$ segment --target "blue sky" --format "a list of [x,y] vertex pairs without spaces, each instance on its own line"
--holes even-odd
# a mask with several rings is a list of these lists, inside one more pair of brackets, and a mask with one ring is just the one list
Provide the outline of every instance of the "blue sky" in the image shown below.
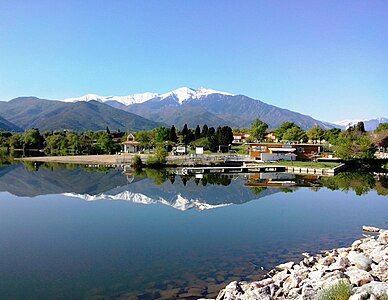
[[108,1],[0,0],[0,100],[9,100],[16,97],[30,95],[50,99],[60,99],[92,93],[103,95],[124,95],[146,92],[164,93],[183,86],[195,88],[204,87],[245,95],[275,105],[328,121],[388,116],[388,1],[272,1],[164,0],[118,0]]

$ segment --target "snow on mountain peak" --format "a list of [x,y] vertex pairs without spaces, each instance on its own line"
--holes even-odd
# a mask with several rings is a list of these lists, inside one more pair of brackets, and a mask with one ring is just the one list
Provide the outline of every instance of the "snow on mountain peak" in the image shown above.
[[78,98],[68,98],[63,100],[63,101],[68,102],[89,101],[94,100],[101,102],[114,101],[116,101],[123,104],[127,106],[132,104],[141,103],[145,102],[154,98],[158,97],[159,95],[155,93],[151,93],[145,92],[147,93],[142,93],[125,96],[101,96],[94,94],[88,94],[84,96],[82,96]]
[[201,87],[196,90],[195,90],[191,88],[184,87],[177,89],[167,93],[163,94],[160,96],[161,100],[171,96],[175,96],[180,104],[181,104],[185,101],[191,99],[198,99],[204,96],[207,96],[213,94],[217,94],[228,95],[233,96],[233,94],[228,93],[205,88]]
[[104,102],[103,97],[100,96],[96,94],[89,94],[76,98],[67,98],[62,101],[66,102],[70,102],[85,101],[85,102],[94,100],[100,102]]
[[150,93],[149,92],[143,93],[139,93],[131,95],[125,96],[100,96],[96,94],[89,94],[76,98],[67,98],[62,101],[67,102],[89,101],[93,100],[101,102],[116,101],[123,104],[127,106],[138,103],[143,103],[152,99],[157,98],[161,100],[165,99],[172,96],[181,104],[185,101],[191,99],[196,99],[213,94],[218,94],[234,96],[232,94],[211,89],[207,89],[203,87],[198,88],[197,90],[190,88],[185,87],[181,87],[170,92],[164,94]]
[[365,127],[365,130],[370,131],[371,131],[375,130],[380,123],[384,123],[388,122],[388,119],[383,117],[375,117],[377,118],[369,119],[351,119],[340,121],[333,123],[335,124],[342,127],[342,128],[346,129],[352,126],[354,126],[359,122],[363,122]]
[[170,201],[166,199],[162,198],[154,199],[150,197],[140,193],[134,193],[129,191],[125,191],[118,194],[112,195],[102,193],[97,195],[84,194],[70,193],[64,193],[61,195],[68,197],[74,197],[82,199],[87,201],[108,200],[121,200],[141,204],[158,204],[158,203],[169,206],[178,210],[185,211],[191,209],[196,209],[201,211],[211,209],[223,207],[231,205],[230,203],[224,204],[212,205],[202,201],[198,199],[189,199],[184,197],[180,194],[177,194],[174,200]]

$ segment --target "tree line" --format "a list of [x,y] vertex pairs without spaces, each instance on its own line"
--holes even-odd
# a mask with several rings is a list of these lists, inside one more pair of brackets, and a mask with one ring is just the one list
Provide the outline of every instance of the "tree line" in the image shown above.
[[[42,151],[48,155],[110,154],[122,151],[122,142],[126,141],[127,133],[119,131],[111,132],[108,127],[103,131],[78,133],[70,131],[52,131],[41,134],[38,129],[30,129],[23,133],[5,132],[0,132],[0,147],[5,148],[10,151],[19,150],[27,151],[32,150]],[[337,128],[325,130],[317,126],[304,131],[301,127],[292,122],[285,122],[278,128],[272,131],[276,134],[276,140],[280,142],[324,142],[332,147],[336,156],[346,160],[368,159],[373,158],[377,148],[388,149],[388,123],[381,123],[374,132],[366,132],[362,122],[343,131]],[[173,124],[170,128],[162,127],[147,131],[140,131],[135,133],[135,140],[140,143],[140,147],[145,150],[155,148],[164,149],[169,152],[174,145],[185,145],[193,148],[200,146],[209,151],[214,152],[218,151],[220,145],[229,146],[233,141],[233,133],[248,133],[247,142],[265,142],[268,131],[268,125],[257,118],[252,124],[250,128],[240,129],[242,128],[233,129],[229,126],[209,127],[205,124],[202,128],[198,125],[194,128],[189,128],[186,123],[182,129],[177,129]]]

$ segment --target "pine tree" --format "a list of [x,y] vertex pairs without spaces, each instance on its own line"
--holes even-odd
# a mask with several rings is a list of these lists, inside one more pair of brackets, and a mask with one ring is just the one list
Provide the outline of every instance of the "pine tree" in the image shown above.
[[182,130],[181,135],[182,133],[183,143],[186,145],[188,142],[188,134],[189,132],[187,124],[185,124]]
[[198,124],[195,130],[195,140],[199,139],[201,137],[201,133],[199,125]]
[[202,130],[201,137],[207,137],[208,135],[208,133],[209,129],[207,124],[204,124]]
[[170,130],[169,136],[169,140],[174,143],[176,143],[178,140],[177,133],[176,135],[176,130],[174,125],[173,124]]

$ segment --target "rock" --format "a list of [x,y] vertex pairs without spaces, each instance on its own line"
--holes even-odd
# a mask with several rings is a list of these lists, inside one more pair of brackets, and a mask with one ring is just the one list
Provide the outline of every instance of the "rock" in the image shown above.
[[349,268],[345,273],[345,275],[349,277],[350,283],[357,286],[361,286],[370,282],[373,281],[373,277],[368,272],[354,267],[355,268]]
[[277,285],[282,286],[282,282],[288,277],[291,275],[288,272],[288,270],[284,270],[280,272],[279,272],[272,277],[273,280]]
[[293,262],[286,262],[288,263],[284,263],[277,266],[276,267],[277,270],[287,270],[292,268],[295,263]]
[[308,284],[304,285],[303,284],[301,296],[303,300],[315,300],[316,298],[317,291],[314,289],[312,285]]
[[388,282],[388,264],[386,261],[382,260],[379,264],[372,264],[371,266],[371,270],[372,268],[371,274],[376,277],[381,281],[384,282]]
[[318,286],[324,288],[337,283],[342,280],[345,276],[342,272],[338,271],[333,271],[333,272],[325,274],[321,279],[321,281],[317,282]]
[[273,278],[266,278],[268,279],[264,279],[260,281],[252,283],[255,285],[255,287],[260,288],[271,284],[275,282],[274,281]]
[[351,251],[348,256],[350,263],[355,265],[360,269],[367,271],[370,270],[370,266],[372,262],[372,260],[368,257],[361,253],[358,253],[354,251]]
[[217,297],[216,300],[235,300],[240,299],[241,296],[245,293],[242,289],[240,283],[236,281],[234,281],[230,283],[222,290],[221,291]]
[[351,296],[350,296],[349,300],[365,300],[369,298],[369,294],[365,292],[363,293],[355,294]]
[[371,226],[362,226],[362,230],[368,232],[378,233],[380,230],[379,228]]
[[290,290],[294,288],[297,288],[299,283],[300,283],[302,279],[298,276],[294,275],[296,274],[291,274],[289,277],[284,280],[283,285],[283,289],[288,290]]
[[377,240],[381,243],[385,245],[387,245],[388,243],[388,230],[382,230],[380,233],[380,234]]
[[373,281],[367,284],[366,284],[361,287],[353,289],[354,293],[354,294],[358,294],[367,293],[372,296],[372,295],[378,298],[381,298],[388,295],[388,284],[381,282]]
[[[316,298],[319,291],[344,280],[353,286],[353,294],[349,300],[381,300],[388,295],[388,230],[380,230],[379,236],[372,236],[353,242],[352,247],[321,251],[318,256],[311,256],[307,253],[303,254],[304,258],[298,263],[289,262],[278,266],[274,269],[267,273],[267,278],[250,283],[234,281],[227,285],[217,296],[217,300],[266,300],[275,299],[312,300]],[[192,290],[190,294],[200,294],[201,290]],[[210,294],[208,289],[209,296],[214,298],[214,294]]]
[[318,281],[324,276],[324,272],[323,272],[319,270],[315,271],[313,271],[308,274],[308,278],[309,278],[314,281]]
[[329,256],[322,258],[318,260],[318,262],[320,265],[329,266],[333,263],[335,262],[335,258],[332,256]]
[[385,247],[382,245],[377,241],[373,239],[364,243],[359,246],[358,250],[361,250],[364,254],[369,256],[372,251],[378,247]]
[[384,256],[388,257],[388,247],[380,244],[379,246],[378,246],[369,253],[369,256],[372,260],[373,261],[378,264],[379,263],[383,260],[384,260]]
[[354,250],[357,250],[358,248],[362,243],[362,241],[361,240],[357,240],[355,241],[354,241],[351,248]]

